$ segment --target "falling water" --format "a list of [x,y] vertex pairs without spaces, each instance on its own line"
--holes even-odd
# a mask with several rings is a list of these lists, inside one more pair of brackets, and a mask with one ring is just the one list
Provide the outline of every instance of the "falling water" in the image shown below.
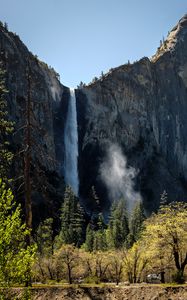
[[78,138],[77,121],[76,100],[75,92],[73,88],[70,91],[70,96],[68,108],[67,119],[65,129],[65,180],[66,184],[70,185],[74,191],[75,195],[78,195],[79,186],[78,171],[77,163],[78,159]]

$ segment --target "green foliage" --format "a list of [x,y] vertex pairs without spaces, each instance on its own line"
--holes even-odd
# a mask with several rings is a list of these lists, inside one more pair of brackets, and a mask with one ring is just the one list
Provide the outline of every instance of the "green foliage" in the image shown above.
[[8,32],[8,23],[6,22],[4,22],[4,27]]
[[25,224],[22,223],[21,218],[21,210],[20,205],[16,205],[14,198],[10,189],[6,189],[5,184],[4,185],[0,179],[0,281],[1,285],[6,286],[16,282],[17,283],[26,283],[29,279],[29,271],[31,266],[34,261],[36,246],[34,245],[26,247],[26,243],[25,242],[26,238],[29,234],[29,232],[26,228]]
[[36,236],[36,240],[38,248],[38,252],[39,252],[41,256],[45,256],[48,257],[53,254],[53,232],[52,228],[53,220],[52,218],[47,218],[49,219],[44,220],[39,226],[37,230]]
[[92,204],[93,202],[95,206],[93,211],[92,218],[93,222],[95,222],[94,219],[96,218],[97,220],[97,217],[101,210],[100,204],[100,200],[98,196],[94,186],[92,186],[90,192],[90,193],[89,197]]
[[124,269],[127,276],[129,282],[132,283],[136,283],[141,281],[142,274],[147,265],[149,260],[145,254],[146,249],[145,249],[143,245],[138,242],[136,243],[134,243],[132,247],[128,251],[124,252]]
[[[38,270],[40,281],[45,282],[48,280],[55,280],[60,281],[65,280],[70,283],[75,282],[97,282],[115,281],[117,285],[121,281],[127,280],[132,283],[137,283],[146,280],[147,274],[152,273],[160,274],[162,283],[165,281],[165,277],[170,278],[173,272],[173,280],[179,283],[184,283],[185,267],[187,263],[187,205],[183,203],[177,203],[168,205],[164,204],[157,213],[145,220],[142,204],[138,203],[134,209],[130,218],[130,226],[128,226],[128,221],[126,207],[123,199],[112,205],[108,227],[105,223],[102,214],[95,211],[86,230],[86,238],[85,242],[80,249],[76,248],[75,240],[69,245],[64,245],[65,241],[61,239],[60,247],[54,251],[53,255],[42,257],[42,261],[38,260]],[[77,206],[75,198],[70,188],[66,189],[65,200],[62,208],[62,212],[64,236],[74,236],[71,230],[76,232]],[[128,240],[130,233],[132,237],[132,246],[127,247]],[[63,233],[61,231],[61,238]]]
[[92,222],[88,224],[86,231],[86,237],[84,245],[84,249],[89,252],[94,251],[102,250],[103,251],[107,250],[106,229],[106,227],[102,213],[99,213],[96,217],[96,214],[91,221]]
[[160,206],[166,205],[167,203],[167,199],[168,195],[167,197],[167,191],[166,193],[165,189],[161,195],[160,200]]
[[85,225],[84,212],[78,200],[69,186],[67,186],[65,191],[63,205],[62,203],[61,214],[61,230],[59,235],[56,239],[56,244],[57,248],[61,246],[63,244],[73,244],[79,247],[83,242],[84,240],[84,229]]
[[97,251],[99,250],[103,251],[107,250],[107,245],[106,234],[106,230],[98,230],[94,232],[94,239],[93,246],[93,250]]
[[129,222],[129,226],[130,232],[128,238],[128,246],[132,246],[134,242],[138,241],[139,237],[140,239],[141,231],[142,233],[144,226],[143,228],[143,223],[145,219],[145,216],[143,207],[142,202],[137,202],[137,203],[134,208]]
[[86,251],[92,252],[94,247],[94,231],[91,224],[88,224],[87,228],[86,229],[86,237],[84,247]]
[[126,205],[124,199],[120,199],[119,201],[113,203],[111,210],[109,225],[109,229],[110,233],[110,238],[108,241],[110,247],[118,249],[123,247],[126,243],[129,232],[128,219]]
[[9,144],[7,139],[9,134],[13,131],[13,123],[8,120],[7,104],[5,98],[7,91],[5,87],[5,83],[4,78],[5,72],[0,69],[0,178],[6,179],[7,177],[7,173],[9,169],[11,161],[13,156],[11,152],[8,150]]
[[23,294],[21,298],[21,300],[31,300],[31,291],[30,287],[26,287],[28,288],[24,288]]
[[92,84],[97,82],[98,80],[98,78],[96,76],[92,79],[91,84]]
[[145,229],[142,240],[146,245],[146,255],[150,258],[153,266],[160,266],[160,271],[164,271],[168,268],[170,268],[171,262],[172,260],[175,267],[176,275],[175,280],[180,281],[180,283],[184,275],[184,271],[187,264],[187,204],[180,202],[162,206],[157,214],[153,214],[150,218],[146,220],[145,225]]
[[[105,251],[108,249],[119,249],[126,246],[129,232],[129,228],[127,211],[125,201],[122,199],[113,203],[110,214],[108,227],[106,225],[102,213],[98,213],[96,209],[96,211],[92,218],[91,222],[88,226],[86,232],[86,240],[84,246],[86,251],[96,251],[100,250]],[[97,205],[96,207],[99,211],[99,198],[98,198],[94,188],[92,188],[92,194],[94,198]]]
[[76,87],[80,89],[86,86],[86,84],[81,81],[80,81],[79,85]]

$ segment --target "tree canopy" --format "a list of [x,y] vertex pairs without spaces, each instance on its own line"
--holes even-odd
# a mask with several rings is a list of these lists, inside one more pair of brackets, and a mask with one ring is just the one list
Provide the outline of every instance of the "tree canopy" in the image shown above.
[[3,285],[8,285],[17,282],[21,283],[25,282],[25,283],[29,280],[28,276],[30,276],[28,269],[30,269],[32,264],[34,260],[35,250],[36,250],[35,245],[30,246],[26,246],[25,242],[26,238],[30,233],[21,219],[21,209],[20,205],[16,205],[14,198],[10,189],[6,189],[5,185],[0,179],[0,283]]
[[168,268],[166,262],[168,257],[172,257],[175,267],[176,271],[175,275],[176,277],[176,281],[183,282],[184,270],[187,263],[187,204],[181,202],[171,203],[172,204],[162,206],[157,214],[153,214],[151,217],[146,220],[145,225],[145,230],[143,234],[143,241],[145,242],[147,255],[153,259],[158,266],[158,260],[160,260],[161,269],[162,267]]

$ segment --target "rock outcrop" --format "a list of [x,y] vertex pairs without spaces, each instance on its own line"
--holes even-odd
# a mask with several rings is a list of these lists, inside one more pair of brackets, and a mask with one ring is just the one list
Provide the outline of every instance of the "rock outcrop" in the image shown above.
[[[107,211],[110,205],[110,196],[100,174],[101,166],[110,145],[117,144],[121,149],[127,160],[127,164],[138,172],[134,182],[135,189],[141,193],[146,210],[151,211],[159,207],[160,195],[165,189],[168,194],[168,201],[181,200],[187,200],[187,74],[187,15],[185,15],[171,32],[151,59],[144,57],[139,61],[132,64],[127,64],[111,70],[93,83],[76,90],[79,143],[79,160],[80,194],[81,198],[88,210],[98,209],[89,195],[92,186],[94,185],[101,200],[100,209]],[[32,176],[34,189],[33,196],[33,207],[35,219],[39,220],[47,216],[56,216],[63,197],[64,184],[63,173],[64,149],[64,128],[66,120],[69,95],[69,89],[61,84],[57,73],[29,52],[18,36],[8,31],[5,27],[0,25],[0,58],[6,71],[6,81],[9,92],[7,97],[10,117],[15,123],[15,133],[11,144],[14,152],[19,158],[14,165],[14,174],[18,176],[23,165],[23,159],[19,154],[24,148],[24,128],[27,122],[25,114],[28,92],[28,76],[30,76],[31,88],[31,108],[33,148],[32,155]],[[22,191],[22,179],[16,181],[17,194]]]
[[[55,71],[29,52],[25,45],[21,41],[18,36],[8,31],[2,24],[0,27],[0,60],[6,72],[5,77],[8,90],[7,98],[8,104],[9,115],[15,126],[14,134],[11,143],[12,149],[15,155],[13,172],[15,179],[15,188],[17,197],[23,199],[23,155],[25,148],[25,130],[27,123],[26,110],[28,95],[29,91],[31,95],[31,105],[30,109],[31,125],[31,142],[32,162],[31,164],[33,195],[32,194],[34,220],[40,221],[44,217],[51,215],[55,216],[61,202],[64,186],[63,175],[61,171],[61,156],[63,156],[63,128],[68,96],[68,89],[60,83],[58,75]],[[64,115],[61,111],[62,101],[63,105]],[[30,92],[29,89],[29,84],[28,75],[30,78]]]
[[90,186],[94,184],[103,201],[102,205],[107,207],[108,197],[105,186],[101,184],[100,175],[98,171],[110,144],[119,144],[127,158],[128,164],[139,171],[134,186],[140,191],[144,201],[145,208],[149,211],[157,208],[160,201],[160,196],[165,189],[168,194],[168,201],[181,200],[187,200],[187,115],[187,15],[185,15],[169,34],[152,59],[144,58],[132,64],[127,64],[114,69],[91,84],[78,91],[79,118],[81,143],[80,148],[80,171],[81,193],[85,199]]

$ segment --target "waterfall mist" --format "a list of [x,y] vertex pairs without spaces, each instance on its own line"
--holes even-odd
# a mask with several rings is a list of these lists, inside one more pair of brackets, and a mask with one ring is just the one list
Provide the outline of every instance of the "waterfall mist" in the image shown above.
[[70,89],[70,96],[68,108],[67,118],[66,122],[64,135],[65,149],[65,160],[64,164],[65,176],[65,180],[66,184],[70,185],[75,195],[78,195],[79,187],[78,168],[77,164],[78,158],[78,137],[77,120],[76,99],[75,93],[74,89]]
[[132,167],[127,167],[127,162],[126,158],[123,154],[119,146],[115,145],[111,145],[107,152],[106,158],[100,167],[100,172],[102,181],[103,181],[107,188],[109,197],[111,201],[119,200],[121,197],[125,200],[127,204],[127,208],[130,213],[134,206],[137,201],[141,201],[141,195],[134,190],[134,182],[133,180],[137,174],[136,170]]

